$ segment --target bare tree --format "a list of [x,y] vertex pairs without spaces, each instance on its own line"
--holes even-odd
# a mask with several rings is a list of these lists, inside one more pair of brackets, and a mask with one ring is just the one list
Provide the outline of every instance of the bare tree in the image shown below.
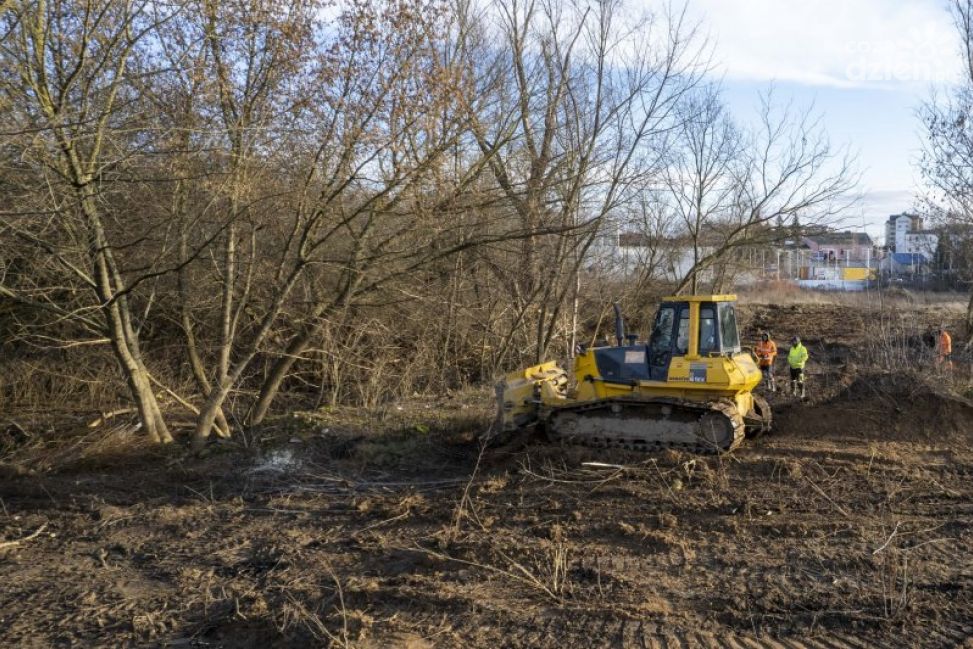
[[[920,114],[925,127],[926,143],[920,165],[923,177],[930,189],[925,199],[936,218],[956,235],[956,230],[969,231],[973,226],[973,3],[969,0],[953,0],[952,6],[954,21],[959,37],[963,68],[963,75],[958,85],[934,97],[922,107]],[[973,290],[971,290],[966,316],[966,336],[968,344],[973,343]]]
[[673,112],[679,98],[697,83],[702,70],[701,47],[682,14],[630,20],[617,1],[588,5],[530,0],[503,0],[487,5],[477,26],[465,30],[463,46],[479,80],[470,109],[476,141],[484,151],[497,148],[488,165],[512,214],[525,230],[559,229],[557,236],[529,236],[507,251],[515,266],[496,264],[496,280],[506,288],[512,307],[508,333],[496,350],[499,365],[515,340],[512,334],[531,322],[533,357],[541,360],[561,326],[568,297],[577,291],[580,270],[605,218],[634,198],[639,183],[654,167],[659,155],[653,148],[659,136],[673,126]]
[[[273,178],[281,169],[283,156],[297,152],[285,149],[298,143],[289,134],[298,128],[307,111],[307,87],[315,53],[314,30],[320,5],[314,0],[290,3],[286,8],[272,2],[215,2],[205,0],[192,4],[192,27],[203,44],[202,67],[211,82],[201,88],[213,104],[201,106],[203,113],[212,107],[218,135],[213,144],[222,155],[207,155],[208,164],[222,171],[221,181],[206,209],[208,218],[198,220],[195,225],[219,231],[220,253],[211,259],[218,272],[218,285],[210,295],[219,295],[219,306],[212,310],[214,367],[207,372],[197,348],[192,321],[184,311],[182,319],[189,355],[199,387],[205,392],[206,402],[200,413],[201,426],[215,416],[218,432],[230,433],[222,412],[222,401],[238,380],[247,363],[232,363],[235,352],[248,362],[272,330],[272,325],[301,271],[288,276],[278,273],[274,282],[266,286],[262,297],[254,291],[260,256],[276,248],[258,245],[258,231],[277,225],[274,212],[288,206],[275,199],[278,194],[295,191]],[[254,332],[243,332],[248,312],[264,319]],[[179,276],[184,308],[189,302],[185,272]],[[187,255],[189,230],[182,230],[182,255]],[[281,260],[280,272],[289,260]],[[253,334],[241,341],[242,334]]]
[[681,101],[679,123],[664,173],[667,196],[660,202],[670,208],[675,219],[681,223],[692,247],[692,264],[688,276],[691,294],[697,294],[699,286],[699,274],[705,268],[701,263],[704,247],[713,242],[718,226],[730,220],[737,206],[740,171],[737,167],[742,161],[742,141],[739,133],[727,114],[716,87],[708,86]]
[[[117,225],[127,217],[113,208],[111,197],[112,182],[143,146],[133,133],[143,128],[136,107],[140,98],[130,82],[132,53],[156,21],[145,12],[145,3],[92,0],[13,1],[3,15],[1,91],[5,100],[4,125],[8,146],[15,146],[47,190],[45,200],[31,210],[14,212],[6,217],[2,232],[50,257],[50,286],[0,288],[8,297],[31,302],[62,319],[72,320],[109,341],[137,408],[143,428],[153,440],[166,442],[172,439],[155,395],[140,342],[140,330],[149,307],[140,312],[136,287],[156,275],[151,258],[134,270],[124,265],[119,252],[138,245]],[[74,300],[81,289],[90,296],[85,300]],[[64,301],[65,291],[73,299]]]
[[[710,212],[697,227],[693,221],[691,231],[702,229],[709,233],[706,253],[696,258],[676,289],[680,292],[693,285],[699,273],[726,260],[734,251],[779,240],[781,231],[770,226],[775,222],[800,215],[806,226],[825,227],[840,221],[842,214],[857,201],[858,175],[854,168],[854,158],[847,150],[837,149],[831,145],[820,123],[811,110],[797,111],[790,105],[778,106],[770,93],[762,98],[759,125],[742,135],[735,161],[725,160],[723,147],[699,148],[704,165],[690,166],[690,174],[682,180],[691,190],[680,189],[680,195],[694,196],[693,188],[708,188],[708,194],[719,209],[708,210],[704,200],[702,211]],[[736,148],[735,137],[719,123],[722,118],[720,111],[709,110],[713,124],[699,123],[690,128],[695,133],[709,133],[710,142],[726,141]],[[687,213],[694,219],[699,216],[692,202],[682,200],[690,206]],[[703,136],[693,134],[689,142],[707,142]]]
[[[267,350],[275,356],[248,416],[253,423],[261,421],[294,363],[302,357],[322,323],[331,318],[341,322],[363,302],[447,256],[479,244],[517,235],[483,226],[469,238],[469,227],[455,210],[455,200],[478,175],[483,166],[483,153],[457,160],[444,178],[444,163],[466,129],[466,120],[456,114],[455,99],[465,81],[442,46],[448,22],[441,6],[433,2],[390,5],[356,3],[341,17],[332,43],[325,49],[316,86],[322,90],[309,101],[303,123],[312,125],[313,138],[299,182],[290,191],[289,230],[279,250],[276,277],[251,335],[237,345],[226,379],[213,386],[196,427],[197,445],[208,436],[217,408],[278,329],[279,320],[286,312],[296,329],[279,350]],[[304,292],[299,306],[293,303],[297,290]]]

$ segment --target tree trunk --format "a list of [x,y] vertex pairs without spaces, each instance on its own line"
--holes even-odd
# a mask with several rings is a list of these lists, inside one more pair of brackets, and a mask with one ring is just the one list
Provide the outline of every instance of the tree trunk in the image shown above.
[[241,352],[239,358],[228,375],[221,378],[210,392],[198,416],[193,438],[193,450],[201,450],[216,422],[217,414],[230,390],[238,381],[255,356],[271,330],[281,310],[284,303],[303,271],[305,266],[301,264],[292,269],[286,281],[278,292],[263,318],[260,326],[253,337]]
[[[265,418],[273,401],[276,397],[283,382],[295,364],[308,349],[315,333],[318,329],[318,320],[327,313],[331,313],[338,301],[326,301],[321,300],[315,305],[301,329],[289,342],[283,353],[274,363],[269,373],[263,382],[256,402],[251,409],[247,418],[247,425],[255,425],[261,423]],[[352,290],[350,284],[338,299],[345,300],[348,292]],[[346,300],[341,321],[347,316],[348,305]]]
[[198,416],[195,431],[192,442],[192,449],[197,452],[201,450],[205,444],[210,432],[214,429],[218,414],[221,410],[222,404],[228,394],[231,381],[227,380],[221,383],[211,391]]
[[118,303],[113,301],[104,308],[112,347],[138,411],[141,425],[151,440],[156,443],[169,443],[173,441],[152,388],[146,368],[132,353],[129,342],[119,326]]
[[[129,340],[109,321],[110,337],[112,341],[112,346],[139,413],[141,424],[151,440],[158,443],[169,443],[173,441],[152,388],[147,369],[132,353]],[[118,314],[108,313],[106,319],[113,320]],[[117,307],[116,303],[107,308]]]
[[297,360],[308,349],[315,327],[307,326],[292,339],[283,353],[274,363],[268,375],[262,383],[258,398],[252,409],[247,421],[248,425],[255,425],[261,423],[265,418],[273,401],[276,397],[283,382]]
[[119,295],[116,291],[121,289],[121,280],[103,229],[101,220],[91,194],[90,186],[86,184],[79,189],[80,203],[91,229],[91,242],[94,253],[93,266],[97,287],[97,294],[102,304],[101,309],[105,319],[113,349],[137,407],[143,429],[152,441],[158,443],[171,443],[173,439],[168,429],[152,388],[148,372],[142,360],[138,342],[138,335],[131,323],[130,304],[124,295]]
[[691,277],[691,295],[696,296],[698,293],[698,278],[699,256],[699,247],[697,242],[694,242],[693,253],[693,265]]
[[173,439],[165,422],[147,374],[143,368],[130,372],[127,378],[131,390],[135,399],[141,422],[152,442],[159,443],[171,443]]
[[[185,231],[181,235],[180,248],[180,258],[183,264],[177,276],[177,285],[180,296],[180,316],[186,343],[187,355],[193,375],[201,392],[207,395],[211,390],[211,385],[207,376],[198,350],[190,312],[189,303],[188,256],[189,258],[187,235]],[[217,412],[215,432],[221,437],[228,438],[232,435],[222,408]]]
[[965,325],[966,325],[965,337],[966,339],[966,346],[973,345],[973,290],[971,293],[967,308]]

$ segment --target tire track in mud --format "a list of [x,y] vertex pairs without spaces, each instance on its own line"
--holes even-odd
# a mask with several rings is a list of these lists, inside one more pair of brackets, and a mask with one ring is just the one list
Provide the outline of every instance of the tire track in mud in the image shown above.
[[925,561],[933,561],[945,566],[950,566],[958,569],[969,561],[970,553],[969,543],[965,543],[962,539],[952,538],[942,538],[921,542],[913,547],[905,546],[904,550]]
[[[621,619],[595,615],[583,615],[562,620],[551,617],[533,618],[524,625],[505,629],[505,634],[498,646],[513,649],[532,647],[558,647],[577,646],[595,649],[869,649],[878,646],[894,649],[920,646],[959,647],[973,637],[973,625],[956,625],[925,630],[921,636],[907,636],[891,640],[884,636],[878,645],[874,639],[843,632],[826,632],[811,637],[758,635],[728,630],[719,632],[695,631],[679,628],[663,628],[666,624],[627,619]],[[459,637],[466,635],[459,631]]]

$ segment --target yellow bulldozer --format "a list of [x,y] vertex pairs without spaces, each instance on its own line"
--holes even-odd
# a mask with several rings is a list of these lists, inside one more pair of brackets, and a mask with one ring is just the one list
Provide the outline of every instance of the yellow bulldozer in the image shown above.
[[637,335],[626,335],[620,308],[615,304],[615,345],[595,343],[579,350],[574,362],[574,381],[570,381],[567,372],[555,362],[547,362],[508,375],[497,386],[499,428],[503,435],[532,426],[541,426],[550,438],[568,443],[646,450],[674,448],[701,453],[730,452],[746,438],[770,430],[771,412],[767,401],[753,392],[762,376],[752,356],[741,347],[735,312],[736,295],[670,296],[660,304],[648,341],[639,341]]

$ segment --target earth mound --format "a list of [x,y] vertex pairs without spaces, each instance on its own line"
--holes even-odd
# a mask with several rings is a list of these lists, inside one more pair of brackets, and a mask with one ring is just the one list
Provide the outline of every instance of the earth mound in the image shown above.
[[953,441],[967,443],[973,441],[973,402],[938,387],[927,377],[908,374],[866,374],[855,377],[832,398],[809,406],[790,406],[775,412],[776,426],[779,432],[820,436],[853,434],[862,439],[913,442]]

